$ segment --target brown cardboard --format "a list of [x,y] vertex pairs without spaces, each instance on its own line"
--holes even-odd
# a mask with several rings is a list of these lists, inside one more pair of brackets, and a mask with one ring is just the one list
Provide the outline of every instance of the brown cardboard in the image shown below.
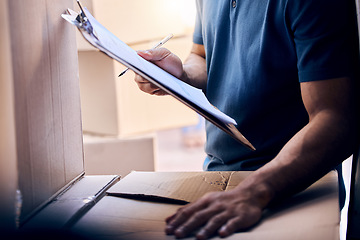
[[8,14],[7,10],[8,6],[7,1],[0,0],[0,33],[1,37],[0,44],[0,120],[0,131],[1,135],[0,140],[0,211],[0,231],[15,229],[15,200],[17,185],[17,161],[16,150],[15,127],[14,104],[14,97],[12,77],[11,44],[9,35]]
[[[227,239],[249,239],[253,240],[274,239],[278,240],[299,239],[322,239],[326,240],[339,239],[339,209],[337,176],[335,172],[331,172],[320,180],[301,193],[289,199],[280,205],[267,210],[264,214],[263,220],[253,228],[245,232],[237,233]],[[85,233],[97,239],[174,239],[173,235],[167,237],[164,233],[165,224],[164,219],[174,213],[182,205],[155,202],[143,201],[111,196],[106,196],[79,221],[73,226],[72,230],[79,233]],[[179,182],[186,184],[201,185],[208,189],[209,185],[204,183],[201,173],[158,173],[148,174],[137,173],[129,174],[130,178],[122,180],[108,191],[111,195],[116,191],[138,193],[137,189],[122,189],[124,181],[132,187],[139,186],[131,183],[133,180],[142,186],[147,180],[156,183],[163,182],[159,191],[153,187],[157,184],[148,183],[149,188],[144,187],[144,190],[153,189],[155,193],[162,193],[166,196],[184,199],[183,195],[177,197],[172,188],[176,188],[185,193]],[[232,181],[241,180],[250,173],[239,172],[235,176]],[[213,174],[215,179],[219,179],[219,172],[212,172],[209,176]],[[144,180],[139,180],[135,177],[144,177]],[[222,176],[229,176],[229,172]],[[196,190],[196,185],[191,187]]]
[[134,171],[125,177],[120,183],[116,185],[108,191],[109,194],[115,196],[125,196],[134,195],[138,196],[138,199],[142,199],[145,196],[154,196],[166,199],[171,199],[180,200],[186,203],[195,201],[206,193],[214,191],[225,191],[233,188],[247,176],[251,173],[249,172],[136,172]]
[[[119,79],[118,76],[125,68],[124,66],[98,51],[79,51],[79,67],[82,105],[83,123],[83,128],[84,132],[92,134],[125,137],[140,135],[158,130],[194,125],[198,122],[198,117],[196,113],[180,102],[170,96],[152,96],[141,91],[138,87],[134,80],[134,73],[129,71]],[[178,54],[184,61],[191,48],[191,36],[174,38],[167,42],[166,47]],[[148,42],[130,46],[136,50],[152,48],[155,41],[148,41]]]
[[[178,36],[186,34],[192,34],[193,20],[189,26],[187,17],[195,19],[195,16],[189,16],[189,8],[195,9],[195,3],[191,0],[171,0],[173,1],[161,0],[131,1],[125,0],[81,0],[82,5],[87,8],[97,20],[118,37],[128,44],[133,44],[161,38],[171,33]],[[80,51],[94,51],[93,47],[81,38],[78,38],[79,42],[78,45]],[[79,10],[76,6],[75,10]],[[195,15],[195,11],[191,12]]]
[[16,134],[17,161],[19,172],[19,186],[23,197],[22,206],[22,219],[26,218],[33,210],[41,205],[67,184],[84,172],[83,162],[82,141],[77,55],[77,48],[75,38],[75,31],[72,26],[66,23],[60,16],[66,8],[73,8],[74,0],[7,0],[9,35],[11,43],[12,75],[11,81],[14,87],[14,105]]
[[99,175],[116,174],[124,176],[135,170],[140,171],[154,171],[155,147],[154,149],[155,140],[153,135],[146,135],[139,137],[124,138],[120,139],[113,137],[99,137],[84,135],[84,144],[85,172],[89,175]]
[[229,178],[232,172],[133,172],[128,175],[118,184],[117,184],[107,192],[111,195],[117,196],[128,195],[138,195],[140,200],[142,196],[154,196],[184,201],[184,203],[193,202],[208,192],[215,191],[225,191]]

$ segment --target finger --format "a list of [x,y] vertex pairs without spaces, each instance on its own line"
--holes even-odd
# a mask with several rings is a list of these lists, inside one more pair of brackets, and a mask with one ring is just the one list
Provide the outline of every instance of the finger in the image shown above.
[[170,223],[175,217],[176,215],[176,213],[170,216],[165,219],[166,224]]
[[152,49],[143,51],[138,51],[138,55],[142,57],[146,60],[151,62],[155,64],[159,67],[176,77],[179,78],[183,75],[183,68],[181,59],[169,51],[168,49],[164,48],[160,48],[156,49]]
[[196,235],[197,239],[202,240],[210,238],[213,235],[227,222],[230,217],[231,217],[229,213],[225,212],[222,213],[217,215],[211,218],[206,225],[206,226],[201,229]]
[[141,83],[139,84],[138,85],[139,89],[145,92],[150,94],[154,94],[155,92],[159,90],[159,88],[154,85],[150,83]]
[[168,49],[164,48],[160,48],[156,49],[152,49],[141,51],[137,51],[138,55],[149,61],[160,61],[164,59],[170,55],[171,53]]
[[199,200],[199,201],[178,209],[176,213],[168,218],[167,225],[165,230],[166,234],[171,235],[173,235],[176,229],[190,218],[194,213],[199,211],[207,207],[207,203],[204,201]]
[[159,87],[138,75],[135,76],[135,81],[137,84],[140,90],[142,90],[142,91],[152,95],[161,96],[168,95],[168,93],[167,92],[163,90]]
[[137,74],[135,75],[135,79],[134,77],[136,83],[149,83],[149,81],[141,76]]
[[231,219],[225,224],[220,228],[218,232],[219,236],[223,237],[227,237],[239,230],[240,230],[240,226],[242,225],[243,219],[244,218],[238,217],[234,217],[236,218]]
[[141,90],[147,93],[152,94],[153,94],[160,90],[161,89],[157,86],[148,81],[137,80],[136,82],[140,90]]
[[238,213],[237,216],[231,219],[219,229],[218,234],[222,237],[226,237],[236,232],[236,231],[245,230],[257,223],[261,219],[261,215],[262,211],[259,209],[249,209],[249,207],[246,213],[244,212],[241,214]]
[[153,91],[152,95],[161,96],[168,95],[168,93],[161,89],[156,89],[158,90]]
[[205,224],[206,222],[210,221],[217,222],[217,224],[220,220],[219,226],[217,226],[214,230],[210,229],[205,229],[204,232],[209,232],[210,235],[216,231],[226,220],[222,220],[222,219],[218,217],[218,213],[222,211],[222,209],[217,207],[211,207],[195,213],[183,224],[176,229],[174,233],[175,236],[178,237],[182,238],[187,236],[192,233],[192,232]]

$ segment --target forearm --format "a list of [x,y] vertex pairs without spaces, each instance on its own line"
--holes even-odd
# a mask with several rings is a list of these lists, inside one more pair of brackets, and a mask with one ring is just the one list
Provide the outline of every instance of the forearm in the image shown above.
[[263,203],[263,207],[273,200],[285,198],[304,189],[339,164],[344,159],[351,154],[353,137],[349,125],[342,119],[336,119],[332,116],[319,116],[314,119],[287,143],[275,159],[253,174],[252,179],[249,179],[248,185],[243,187],[248,188],[252,186],[263,185],[262,191],[269,191],[264,195],[269,197]]
[[336,166],[349,156],[350,156],[354,148],[355,138],[354,123],[353,119],[342,116],[325,113],[321,113],[313,119],[287,143],[276,157],[270,162],[263,167],[256,171],[238,187],[240,191],[250,191],[250,194],[258,198],[259,204],[264,208],[271,202],[284,199],[298,192],[303,190]]
[[206,90],[207,78],[207,72],[205,56],[204,50],[202,45],[194,45],[194,46],[190,54],[186,60],[183,65],[184,72],[182,77],[181,78],[182,80],[191,85],[197,88],[199,88],[205,91]]

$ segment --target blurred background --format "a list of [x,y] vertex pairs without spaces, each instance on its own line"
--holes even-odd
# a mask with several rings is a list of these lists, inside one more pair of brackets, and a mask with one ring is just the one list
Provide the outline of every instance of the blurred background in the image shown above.
[[[204,130],[204,119],[192,110],[170,96],[160,97],[147,94],[140,91],[134,81],[134,73],[129,71],[119,79],[118,76],[126,67],[103,54],[86,42],[81,35],[77,33],[83,131],[84,135],[85,173],[90,174],[119,174],[123,176],[133,170],[142,171],[201,171],[203,161],[205,157],[204,148],[205,135]],[[173,38],[164,46],[176,54],[184,61],[188,55],[192,45],[192,36],[196,14],[195,1],[191,0],[154,0],[148,1],[110,0],[83,0],[82,2],[100,23],[135,50],[148,49],[169,34],[174,34]]]

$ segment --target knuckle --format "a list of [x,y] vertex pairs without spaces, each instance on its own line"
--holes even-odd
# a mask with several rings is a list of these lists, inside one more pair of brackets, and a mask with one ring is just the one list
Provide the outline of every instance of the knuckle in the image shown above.
[[224,221],[225,220],[223,216],[216,216],[212,218],[212,222],[217,225],[222,224]]
[[203,220],[204,218],[204,214],[200,213],[195,213],[193,216],[193,220],[197,222],[199,222]]
[[211,191],[210,193],[206,193],[203,197],[202,200],[206,203],[212,202],[213,198],[214,200],[214,195]]
[[218,201],[214,202],[212,206],[213,208],[213,209],[217,210],[224,209],[224,207],[222,203],[220,202],[216,202]]
[[182,216],[187,218],[191,216],[192,215],[191,211],[187,210],[189,209],[183,208],[185,209],[180,209],[179,212],[180,216],[181,214]]
[[226,224],[226,228],[228,232],[232,232],[231,233],[236,231],[240,229],[244,229],[247,228],[243,226],[244,224],[243,220],[240,218],[235,218],[231,220]]

